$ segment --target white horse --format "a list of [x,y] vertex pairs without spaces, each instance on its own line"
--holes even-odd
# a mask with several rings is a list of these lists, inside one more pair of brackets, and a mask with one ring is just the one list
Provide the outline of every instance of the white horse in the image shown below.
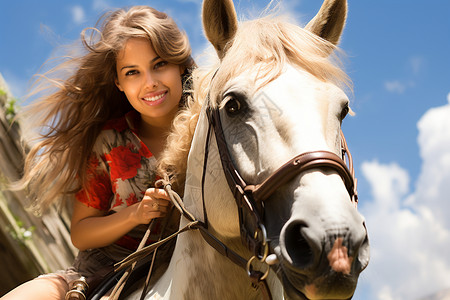
[[[206,36],[215,48],[220,61],[216,70],[210,70],[209,76],[198,84],[196,92],[203,104],[189,153],[184,198],[185,207],[199,220],[206,224],[207,230],[193,230],[180,234],[168,269],[149,291],[145,299],[260,299],[261,297],[279,299],[350,299],[354,293],[360,272],[367,266],[369,259],[369,246],[364,220],[355,207],[353,176],[342,161],[341,123],[349,111],[349,100],[340,87],[346,80],[345,74],[331,63],[330,58],[340,37],[346,19],[347,5],[346,0],[326,0],[316,16],[304,29],[269,17],[238,24],[232,0],[203,0],[203,23]],[[214,247],[205,240],[212,236],[221,241]],[[180,228],[191,222],[182,216]],[[230,252],[227,258],[216,249],[222,247],[222,252]],[[288,167],[278,169],[287,162]],[[207,231],[206,238],[200,232]]]

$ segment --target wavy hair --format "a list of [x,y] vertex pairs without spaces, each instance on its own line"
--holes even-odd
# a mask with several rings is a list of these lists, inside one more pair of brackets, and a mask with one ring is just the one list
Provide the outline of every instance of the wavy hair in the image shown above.
[[39,125],[38,135],[25,159],[24,174],[18,186],[27,189],[34,213],[41,213],[50,205],[68,194],[73,194],[86,185],[87,179],[87,160],[91,153],[95,141],[104,125],[108,120],[119,117],[133,109],[122,92],[113,84],[116,77],[116,56],[129,38],[145,38],[149,39],[156,53],[163,59],[171,63],[184,66],[186,70],[183,79],[190,78],[189,74],[195,65],[191,55],[191,49],[186,34],[179,29],[174,21],[164,13],[147,6],[135,6],[128,9],[121,9],[107,13],[101,17],[94,28],[86,28],[81,33],[82,50],[81,54],[65,56],[57,65],[41,75],[36,76],[30,95],[37,98],[23,114],[36,121],[33,126]]

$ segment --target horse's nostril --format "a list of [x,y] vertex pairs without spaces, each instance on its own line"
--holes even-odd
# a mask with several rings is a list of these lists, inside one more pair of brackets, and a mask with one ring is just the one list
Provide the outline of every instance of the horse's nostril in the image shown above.
[[314,253],[311,247],[307,237],[304,232],[305,226],[301,224],[297,223],[298,224],[290,224],[286,229],[284,237],[285,246],[285,250],[288,257],[284,257],[295,267],[300,269],[304,269],[308,267],[314,260]]

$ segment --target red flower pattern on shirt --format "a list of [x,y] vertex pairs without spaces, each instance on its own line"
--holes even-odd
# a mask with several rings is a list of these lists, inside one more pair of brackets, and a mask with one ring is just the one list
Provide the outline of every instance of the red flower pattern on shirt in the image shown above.
[[[87,171],[88,178],[87,187],[79,191],[76,195],[76,199],[81,202],[90,207],[105,211],[117,211],[141,201],[147,188],[153,187],[157,177],[155,173],[156,165],[156,160],[150,151],[142,141],[138,138],[138,132],[135,127],[139,122],[139,115],[136,113],[131,113],[119,119],[109,121],[104,127],[99,136],[94,146],[93,152],[89,159]],[[135,249],[134,244],[130,242],[130,237],[125,237],[120,239],[117,243],[130,249]],[[156,233],[151,232],[156,240]]]
[[89,175],[89,184],[86,190],[79,191],[76,195],[77,200],[88,205],[89,207],[93,207],[102,210],[106,211],[110,208],[108,202],[103,199],[110,199],[113,195],[111,184],[109,176],[105,171],[101,173],[97,173]]
[[127,205],[129,206],[138,202],[138,199],[136,195],[137,194],[131,193],[127,199],[126,200]]
[[123,204],[123,200],[121,198],[119,193],[116,193],[115,196],[115,200],[114,207],[117,207],[122,205]]
[[115,180],[119,178],[125,180],[135,177],[137,175],[137,171],[141,166],[141,155],[138,153],[132,152],[129,147],[123,146],[119,146],[112,149],[107,158],[109,161],[111,168],[111,179]]

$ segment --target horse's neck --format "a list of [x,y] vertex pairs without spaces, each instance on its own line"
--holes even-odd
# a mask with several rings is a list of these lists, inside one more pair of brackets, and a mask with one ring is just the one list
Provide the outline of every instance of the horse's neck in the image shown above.
[[152,297],[146,298],[149,299],[184,299],[257,299],[260,297],[259,293],[252,287],[245,270],[237,266],[217,252],[217,251],[205,242],[198,231],[189,231],[178,236],[177,244],[168,269],[164,275],[153,288],[151,292]]

